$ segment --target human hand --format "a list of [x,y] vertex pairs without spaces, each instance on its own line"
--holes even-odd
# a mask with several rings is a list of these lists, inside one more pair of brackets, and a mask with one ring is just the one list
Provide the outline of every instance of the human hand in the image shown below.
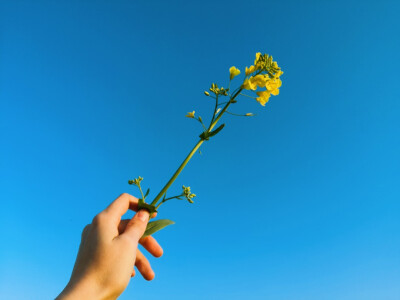
[[152,236],[141,238],[147,226],[149,214],[146,210],[141,210],[130,220],[122,220],[121,217],[130,209],[136,211],[138,199],[126,193],[121,195],[104,210],[95,217],[92,222],[84,228],[78,254],[70,280],[65,289],[56,299],[115,299],[126,289],[131,277],[135,276],[134,265],[146,280],[152,280],[155,276],[149,262],[137,248],[139,243],[155,257],[161,257],[163,250]]

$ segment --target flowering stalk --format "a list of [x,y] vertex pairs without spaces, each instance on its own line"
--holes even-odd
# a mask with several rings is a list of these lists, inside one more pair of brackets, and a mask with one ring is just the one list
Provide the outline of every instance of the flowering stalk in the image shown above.
[[[145,195],[143,192],[140,183],[144,179],[140,177],[136,179],[127,181],[130,184],[136,185],[139,189],[142,197],[139,198],[138,209],[145,209],[152,213],[156,212],[159,207],[164,203],[173,199],[186,200],[193,204],[192,198],[197,195],[191,193],[190,188],[183,186],[183,192],[179,195],[166,198],[167,191],[190,160],[204,142],[217,134],[224,128],[225,124],[220,125],[217,129],[213,130],[223,115],[227,113],[232,115],[249,117],[255,115],[252,113],[240,114],[232,113],[227,110],[229,106],[237,102],[236,98],[240,95],[256,99],[263,107],[269,101],[270,95],[278,95],[280,87],[282,83],[280,77],[283,73],[276,63],[272,59],[272,57],[266,54],[257,53],[256,58],[253,65],[245,69],[245,78],[241,86],[236,89],[232,95],[230,92],[230,87],[232,79],[240,74],[240,70],[235,67],[230,67],[230,79],[228,89],[220,88],[214,83],[211,86],[210,90],[215,96],[211,96],[207,90],[204,94],[215,99],[215,108],[209,126],[205,126],[202,117],[195,117],[195,111],[187,113],[186,117],[195,119],[200,122],[204,130],[199,136],[201,138],[189,153],[169,180],[150,204],[146,203],[145,199],[148,195],[150,190],[148,189]],[[149,223],[144,236],[150,235],[166,226],[175,222],[165,219],[154,221]],[[260,88],[267,88],[256,93],[258,97],[254,97],[240,93],[244,90],[255,91]],[[219,97],[229,96],[229,100],[223,103],[219,103]],[[222,109],[217,106],[224,105]]]
[[[172,184],[176,179],[183,169],[203,143],[206,139],[204,138],[200,138],[200,139],[185,159],[170,179],[167,183],[152,202],[151,201],[151,205],[156,205],[159,200],[167,191]],[[231,99],[225,106],[218,116],[210,125],[206,132],[209,134],[218,122],[219,120],[226,111],[229,106],[234,100],[240,92],[241,88]]]

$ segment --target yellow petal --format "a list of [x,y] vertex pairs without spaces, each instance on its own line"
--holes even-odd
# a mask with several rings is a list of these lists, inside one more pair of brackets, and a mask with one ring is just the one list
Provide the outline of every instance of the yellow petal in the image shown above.
[[231,80],[236,76],[240,74],[240,70],[238,69],[234,66],[233,66],[229,69],[230,73],[230,80]]
[[245,75],[247,76],[254,72],[255,70],[255,66],[253,65],[248,68],[246,66],[245,71]]
[[259,97],[255,99],[263,106],[265,106],[265,105],[269,100],[270,96],[270,92],[268,91],[259,91],[261,92],[256,92],[256,93]]
[[279,79],[272,79],[267,81],[265,86],[267,89],[269,91],[274,94],[273,91],[278,90],[281,85],[282,85],[282,81],[278,78]]
[[278,79],[283,73],[284,72],[280,70],[276,72],[274,76],[275,79]]
[[255,76],[250,78],[253,84],[257,85],[259,87],[264,87],[269,79],[269,77],[265,75],[263,75],[259,74]]
[[186,116],[186,117],[190,118],[194,118],[195,112],[195,111],[191,112],[188,112]]
[[271,94],[275,96],[278,95],[279,95],[279,89],[274,89],[276,90],[272,90],[271,93]]
[[254,62],[254,65],[256,65],[258,60],[261,55],[261,53],[259,52],[257,53],[256,54],[256,58]]
[[249,90],[255,90],[257,89],[257,85],[252,82],[251,78],[249,79],[245,79],[245,81],[243,83],[242,88]]

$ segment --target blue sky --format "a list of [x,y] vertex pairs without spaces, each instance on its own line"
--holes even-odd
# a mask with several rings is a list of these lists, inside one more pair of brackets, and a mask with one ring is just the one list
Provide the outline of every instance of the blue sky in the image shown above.
[[161,207],[160,216],[174,220],[176,224],[154,235],[164,247],[164,257],[150,260],[157,275],[152,283],[136,277],[120,299],[305,299],[400,299],[400,117],[400,90],[398,79],[400,44],[400,5],[396,1],[152,1],[0,1],[0,136],[1,202],[0,299],[52,299],[62,290],[70,276],[83,227],[122,192],[137,193],[126,181],[140,175],[154,197],[196,142],[201,129],[195,121],[183,117],[192,109],[207,119],[213,108],[213,102],[202,94],[213,81],[226,87],[229,67],[234,65],[242,70],[253,62],[255,53],[260,51],[273,55],[283,70],[281,94],[262,107],[251,99],[243,98],[231,111],[257,113],[255,118],[224,117],[226,127],[218,136],[206,143],[177,180],[170,192],[179,191],[181,184],[190,185],[198,196],[194,205],[178,202]]

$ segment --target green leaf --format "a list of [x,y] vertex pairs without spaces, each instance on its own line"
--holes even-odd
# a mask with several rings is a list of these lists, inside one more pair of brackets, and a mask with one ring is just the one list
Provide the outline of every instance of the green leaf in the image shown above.
[[139,200],[138,206],[138,210],[144,209],[148,211],[150,214],[156,212],[157,212],[157,211],[154,205],[151,205],[144,202],[140,202]]
[[150,189],[148,188],[145,195],[144,196],[145,199],[148,195],[150,191]]
[[176,223],[172,221],[167,219],[162,219],[154,221],[148,223],[146,230],[143,236],[141,237],[144,237],[149,236],[158,231],[169,225],[175,224]]
[[218,128],[208,134],[208,137],[211,137],[217,134],[218,133],[224,128],[225,124],[221,124]]
[[209,140],[209,138],[217,134],[218,133],[224,128],[225,124],[223,124],[218,127],[218,128],[213,131],[209,132],[206,131],[199,135],[199,137],[203,140]]

